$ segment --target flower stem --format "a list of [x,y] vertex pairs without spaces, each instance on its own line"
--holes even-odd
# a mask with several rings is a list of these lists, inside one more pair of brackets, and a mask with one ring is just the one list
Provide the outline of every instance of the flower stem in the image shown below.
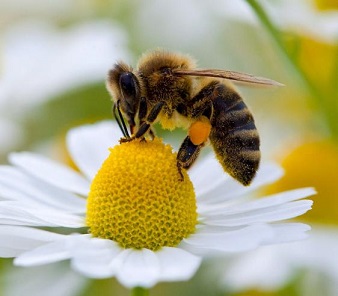
[[327,121],[328,128],[329,128],[333,136],[336,136],[338,139],[338,126],[336,118],[338,114],[335,114],[333,106],[330,103],[327,98],[328,94],[325,94],[318,89],[316,85],[312,82],[303,70],[299,65],[295,57],[290,55],[284,43],[280,33],[275,26],[261,5],[258,0],[245,0],[251,7],[261,22],[274,40],[281,52],[286,58],[289,63],[289,65],[301,80],[303,84],[318,107],[324,114]]
[[149,289],[148,289],[141,287],[134,287],[131,291],[131,296],[149,296]]

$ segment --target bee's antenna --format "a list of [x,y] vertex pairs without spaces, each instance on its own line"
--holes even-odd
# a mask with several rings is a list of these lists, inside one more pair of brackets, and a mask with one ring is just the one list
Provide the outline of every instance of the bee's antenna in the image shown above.
[[[113,113],[114,117],[116,120],[122,133],[125,138],[130,138],[130,136],[124,120],[124,119],[120,110],[120,101],[118,100],[116,104],[114,102],[113,109]],[[117,113],[116,111],[117,109]]]

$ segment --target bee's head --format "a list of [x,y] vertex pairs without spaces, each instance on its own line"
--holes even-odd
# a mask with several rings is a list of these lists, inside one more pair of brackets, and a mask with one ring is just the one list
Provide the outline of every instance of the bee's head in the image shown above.
[[138,110],[139,103],[141,95],[141,91],[140,84],[139,80],[133,72],[133,69],[124,63],[120,62],[120,63],[115,64],[113,68],[109,71],[106,85],[108,90],[112,96],[113,100],[115,104],[119,102],[120,107],[122,112],[126,115],[127,119],[134,120],[136,114]]

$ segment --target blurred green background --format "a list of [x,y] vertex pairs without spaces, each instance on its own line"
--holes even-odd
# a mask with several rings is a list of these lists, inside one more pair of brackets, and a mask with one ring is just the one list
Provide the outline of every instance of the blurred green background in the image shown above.
[[[256,88],[238,87],[254,116],[261,136],[263,160],[274,160],[282,164],[286,172],[282,179],[262,193],[269,193],[304,186],[313,186],[318,190],[313,210],[302,219],[313,226],[316,251],[324,256],[318,259],[311,255],[312,248],[303,259],[289,265],[284,278],[274,285],[265,285],[258,278],[248,284],[248,280],[238,278],[235,287],[229,272],[233,270],[241,274],[240,267],[246,268],[242,258],[226,258],[222,261],[207,260],[194,278],[186,283],[158,284],[149,295],[338,295],[338,263],[334,249],[338,249],[338,10],[338,0],[278,0],[264,1],[238,0],[185,1],[79,0],[46,1],[40,0],[0,0],[0,162],[5,163],[9,151],[34,150],[64,161],[68,161],[63,138],[67,130],[76,125],[111,118],[111,101],[105,87],[106,73],[115,61],[122,59],[135,66],[139,56],[145,51],[160,47],[165,49],[189,54],[197,60],[199,67],[225,69],[245,72],[270,78],[285,84],[283,88]],[[85,279],[69,270],[68,263],[26,270],[12,267],[11,260],[1,260],[0,295],[129,295],[128,291],[113,279],[97,281]],[[170,134],[157,128],[157,133],[177,145],[185,135],[181,130]],[[266,281],[278,271],[278,263],[264,269]],[[292,259],[293,250],[282,250]],[[279,257],[277,248],[273,256]],[[257,269],[262,271],[258,260]]]

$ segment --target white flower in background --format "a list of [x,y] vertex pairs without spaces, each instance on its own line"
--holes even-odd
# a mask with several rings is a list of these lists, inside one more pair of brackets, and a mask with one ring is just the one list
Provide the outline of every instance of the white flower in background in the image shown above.
[[[234,253],[252,250],[259,246],[304,239],[309,226],[299,223],[290,223],[282,221],[298,216],[310,209],[312,201],[302,199],[315,193],[311,188],[296,189],[259,199],[252,199],[254,190],[279,178],[283,173],[278,166],[270,164],[262,165],[251,187],[244,187],[225,174],[213,155],[199,160],[188,175],[183,170],[184,180],[180,182],[175,157],[169,145],[163,145],[159,139],[145,143],[137,141],[114,146],[118,141],[120,132],[114,123],[105,122],[77,128],[70,131],[67,138],[69,152],[80,171],[78,172],[33,153],[14,153],[9,156],[10,165],[0,167],[0,195],[3,199],[0,203],[0,257],[15,257],[14,264],[21,266],[36,266],[69,259],[73,268],[88,277],[97,278],[115,277],[126,287],[150,287],[161,281],[174,281],[187,280],[193,276],[200,264],[202,256],[218,255],[222,253]],[[61,226],[71,234],[57,233]],[[50,227],[43,231],[37,227]],[[84,228],[89,227],[89,235]]]
[[[331,42],[338,39],[338,24],[337,20],[338,16],[338,11],[320,11],[316,8],[316,4],[314,0],[303,0],[293,1],[294,0],[269,1],[263,0],[258,2],[260,2],[270,17],[280,28],[313,36],[319,40],[324,40]],[[211,5],[211,8],[218,8],[215,11],[218,15],[223,14],[228,19],[234,19],[255,24],[259,24],[257,17],[248,4],[244,1],[236,1],[226,0],[220,5]]]
[[338,295],[338,262],[335,256],[338,243],[338,231],[333,227],[321,227],[317,226],[311,231],[311,235],[307,240],[274,246],[269,246],[256,250],[251,251],[239,257],[234,257],[229,261],[226,262],[227,270],[220,271],[222,284],[228,291],[237,292],[243,292],[253,289],[257,289],[268,292],[282,289],[297,279],[297,288],[301,295],[324,295],[333,296]]
[[[213,35],[212,32],[217,31],[217,25],[211,19],[210,9],[205,9],[203,2],[198,2],[191,0],[187,0],[183,2],[178,0],[168,1],[161,0],[157,1],[148,1],[147,5],[140,5],[134,20],[138,38],[147,40],[148,43],[167,48],[171,48],[174,46],[178,48],[196,49],[200,48],[202,39],[204,45],[208,46],[208,42],[212,40]],[[157,29],[159,23],[161,24],[160,29]],[[196,30],[196,24],[198,24],[198,30]]]
[[27,268],[19,267],[7,267],[5,272],[2,275],[2,281],[1,292],[3,296],[20,296],[24,295],[35,296],[67,296],[82,295],[81,291],[84,292],[90,283],[87,279],[69,268],[69,265],[62,262],[58,263]]
[[316,8],[315,0],[303,0],[299,1],[286,0],[282,1],[277,1],[275,5],[270,5],[269,1],[265,1],[267,12],[271,14],[271,18],[275,20],[278,26],[283,29],[290,30],[315,37],[318,40],[322,40],[328,42],[334,42],[338,40],[338,24],[337,20],[338,16],[338,11],[330,10],[332,11],[321,11]]
[[109,21],[95,21],[78,24],[67,28],[58,28],[50,23],[39,21],[27,21],[22,23],[13,25],[4,31],[0,38],[2,46],[0,54],[1,58],[0,73],[0,135],[2,140],[8,137],[11,141],[3,141],[7,145],[1,145],[0,152],[5,152],[19,142],[23,135],[17,119],[27,112],[29,108],[34,109],[37,104],[50,99],[66,91],[91,83],[105,81],[107,70],[117,59],[129,59],[124,30]]
[[101,4],[94,1],[88,1],[66,0],[50,1],[50,2],[43,0],[1,0],[0,5],[0,18],[2,21],[2,25],[10,25],[13,21],[32,18],[47,19],[60,24],[67,24],[79,19],[84,19],[93,18],[98,11],[98,8]]
[[107,21],[95,21],[78,24],[74,26],[61,29],[52,24],[40,21],[25,22],[11,27],[3,34],[1,40],[3,44],[0,86],[0,103],[12,104],[16,106],[25,106],[46,100],[62,92],[90,83],[104,81],[108,68],[117,59],[127,59],[128,55],[125,45],[126,41],[124,33],[121,28]]

